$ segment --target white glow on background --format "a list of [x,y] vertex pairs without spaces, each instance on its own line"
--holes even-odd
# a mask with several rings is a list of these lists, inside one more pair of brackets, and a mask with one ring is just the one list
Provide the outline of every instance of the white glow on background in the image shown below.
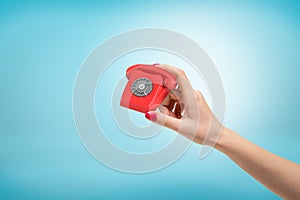
[[[205,82],[195,68],[183,59],[171,53],[160,50],[143,49],[143,50],[134,51],[121,57],[114,61],[104,73],[101,78],[98,85],[96,99],[96,112],[101,126],[106,134],[106,137],[115,145],[128,151],[135,152],[147,152],[157,150],[161,147],[166,145],[173,141],[176,134],[175,132],[164,127],[159,134],[146,140],[140,140],[129,137],[121,130],[122,126],[119,130],[115,128],[115,122],[111,114],[112,109],[108,109],[110,105],[112,95],[113,95],[115,88],[114,88],[120,79],[126,75],[126,69],[132,65],[140,63],[144,64],[165,63],[185,70],[194,88],[202,92],[207,98],[208,103],[211,104],[211,97]],[[151,123],[145,118],[143,113],[133,111],[125,108],[128,112],[132,123],[140,127],[146,127]],[[121,91],[126,85],[122,85]],[[105,120],[103,117],[103,111],[105,114]],[[111,106],[120,106],[119,104]]]
[[[3,92],[1,98],[1,186],[4,195],[17,199],[23,198],[36,199],[53,198],[59,199],[100,198],[121,199],[125,196],[132,199],[154,199],[158,197],[189,199],[209,198],[230,199],[237,197],[245,199],[277,199],[277,197],[241,170],[223,155],[215,152],[203,160],[198,161],[199,146],[195,145],[180,159],[173,165],[160,172],[139,176],[118,173],[103,166],[93,159],[81,145],[77,136],[72,118],[71,99],[74,80],[79,67],[83,60],[94,47],[111,36],[130,29],[145,27],[155,27],[168,28],[186,35],[202,46],[215,63],[223,81],[227,100],[226,124],[259,145],[283,157],[299,162],[299,115],[300,111],[299,78],[300,27],[299,22],[299,3],[283,1],[228,1],[224,2],[214,0],[210,1],[137,1],[117,3],[100,1],[93,3],[82,1],[53,1],[49,3],[22,1],[8,1],[1,6],[1,38],[0,80]],[[121,76],[126,69],[124,65],[117,77]]]

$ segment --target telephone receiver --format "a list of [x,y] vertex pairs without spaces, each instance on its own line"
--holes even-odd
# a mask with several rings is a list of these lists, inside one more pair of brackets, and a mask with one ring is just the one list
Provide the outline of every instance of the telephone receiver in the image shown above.
[[144,113],[151,111],[156,110],[166,97],[171,90],[176,88],[177,84],[176,79],[173,75],[166,71],[160,68],[153,65],[141,64],[137,64],[129,67],[126,71],[126,77],[128,78],[128,82],[123,92],[120,103],[121,106]]

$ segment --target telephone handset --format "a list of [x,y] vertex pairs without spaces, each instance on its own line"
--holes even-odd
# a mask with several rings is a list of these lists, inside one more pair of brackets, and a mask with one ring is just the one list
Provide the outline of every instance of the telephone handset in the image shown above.
[[145,113],[149,111],[154,110],[159,106],[168,94],[170,90],[175,89],[177,85],[175,77],[168,72],[158,67],[151,65],[142,64],[138,64],[130,67],[126,70],[126,77],[129,79],[121,98],[120,105],[124,107]]

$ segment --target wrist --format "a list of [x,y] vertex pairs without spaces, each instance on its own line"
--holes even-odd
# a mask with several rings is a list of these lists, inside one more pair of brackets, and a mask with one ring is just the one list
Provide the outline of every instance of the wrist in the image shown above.
[[224,153],[232,146],[233,142],[233,138],[234,138],[236,134],[231,130],[225,127],[223,127],[221,134],[215,146],[215,150],[216,149]]

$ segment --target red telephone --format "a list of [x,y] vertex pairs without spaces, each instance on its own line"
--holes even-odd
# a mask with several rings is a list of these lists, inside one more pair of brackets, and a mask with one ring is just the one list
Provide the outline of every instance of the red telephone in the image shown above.
[[155,110],[161,104],[164,99],[168,94],[170,89],[176,89],[177,83],[175,77],[166,71],[160,68],[153,65],[138,64],[130,67],[126,70],[126,76],[129,80],[124,90],[120,103],[121,106],[141,112],[145,113],[151,110]]

